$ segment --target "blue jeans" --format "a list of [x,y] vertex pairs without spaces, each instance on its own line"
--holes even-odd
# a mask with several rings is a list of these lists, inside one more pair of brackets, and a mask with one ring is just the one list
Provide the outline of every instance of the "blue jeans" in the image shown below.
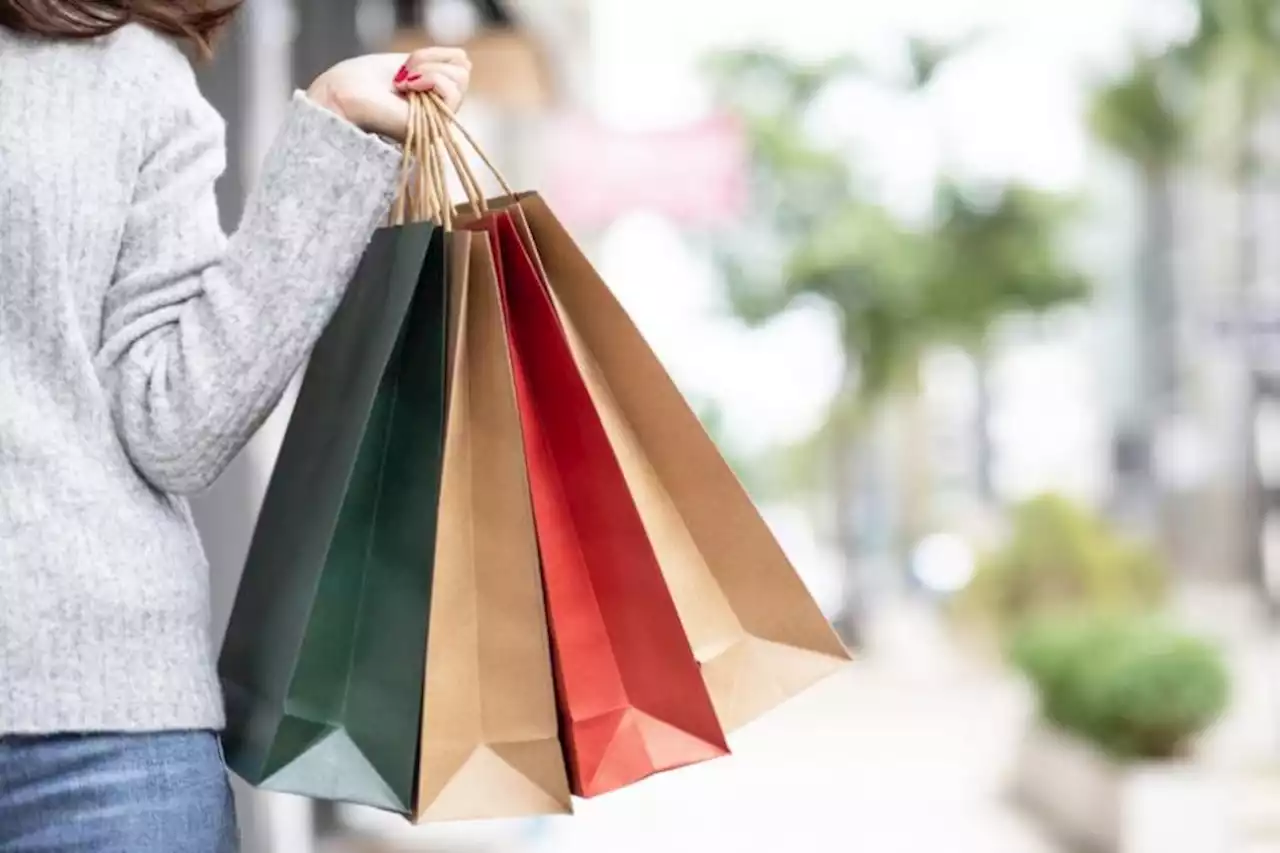
[[176,732],[132,735],[74,735],[43,737],[0,737],[0,853],[234,853],[238,847],[232,796],[217,736],[210,732]]

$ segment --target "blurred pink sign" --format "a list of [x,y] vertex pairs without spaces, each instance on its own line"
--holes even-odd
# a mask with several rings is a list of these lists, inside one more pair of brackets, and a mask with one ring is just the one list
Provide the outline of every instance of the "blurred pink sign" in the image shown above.
[[562,120],[550,131],[545,194],[558,216],[575,226],[600,228],[626,212],[645,210],[660,213],[684,225],[708,226],[730,221],[741,213],[747,201],[749,158],[746,141],[739,124],[732,116],[713,116],[694,124],[657,131],[632,132],[610,129],[590,119],[577,117]]

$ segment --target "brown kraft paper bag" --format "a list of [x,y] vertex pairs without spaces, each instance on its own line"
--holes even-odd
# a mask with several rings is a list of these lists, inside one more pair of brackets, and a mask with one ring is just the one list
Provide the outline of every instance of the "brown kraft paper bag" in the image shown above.
[[571,812],[571,804],[557,721],[551,659],[536,539],[511,367],[502,318],[494,262],[487,242],[462,231],[448,234],[455,263],[450,270],[450,362],[448,408],[425,681],[419,773],[414,815],[417,822],[507,817]]

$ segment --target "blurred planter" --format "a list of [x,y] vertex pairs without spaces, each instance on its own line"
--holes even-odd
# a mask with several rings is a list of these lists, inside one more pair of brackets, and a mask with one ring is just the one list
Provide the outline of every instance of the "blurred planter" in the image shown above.
[[[472,62],[471,95],[499,108],[518,111],[538,111],[547,109],[554,100],[555,92],[550,65],[543,46],[535,37],[518,28],[506,29],[481,29],[461,46],[467,50]],[[394,52],[410,52],[434,44],[429,34],[422,30],[405,30],[394,35],[389,49]]]
[[1110,758],[1087,741],[1044,723],[1037,723],[1022,742],[1014,777],[1016,799],[1059,837],[1083,853],[1229,853],[1237,848],[1232,839],[1228,788],[1212,770],[1191,761],[1170,761],[1126,763]]
[[1160,620],[1079,614],[1035,621],[1016,635],[1010,661],[1028,678],[1039,700],[1040,720],[1024,740],[1014,781],[1019,798],[1065,840],[1089,853],[1229,853],[1227,790],[1208,766],[1194,762],[1196,740],[1223,714],[1229,698],[1229,677],[1221,651],[1211,643]]

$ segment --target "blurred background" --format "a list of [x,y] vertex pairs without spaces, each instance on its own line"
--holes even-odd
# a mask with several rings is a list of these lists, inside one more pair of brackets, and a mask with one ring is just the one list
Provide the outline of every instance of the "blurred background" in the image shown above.
[[[345,55],[438,43],[466,45],[475,61],[474,90],[462,116],[516,185],[539,188],[595,260],[716,437],[859,662],[740,737],[733,756],[582,805],[576,818],[412,829],[395,817],[239,790],[249,853],[432,851],[455,853],[675,853],[856,850],[871,853],[1261,853],[1280,850],[1280,461],[1280,182],[1280,1],[1267,0],[519,0],[251,0],[202,82],[229,122],[233,157],[221,190],[230,228],[293,89]],[[287,403],[197,509],[216,572],[219,620],[225,618],[288,412]]]

